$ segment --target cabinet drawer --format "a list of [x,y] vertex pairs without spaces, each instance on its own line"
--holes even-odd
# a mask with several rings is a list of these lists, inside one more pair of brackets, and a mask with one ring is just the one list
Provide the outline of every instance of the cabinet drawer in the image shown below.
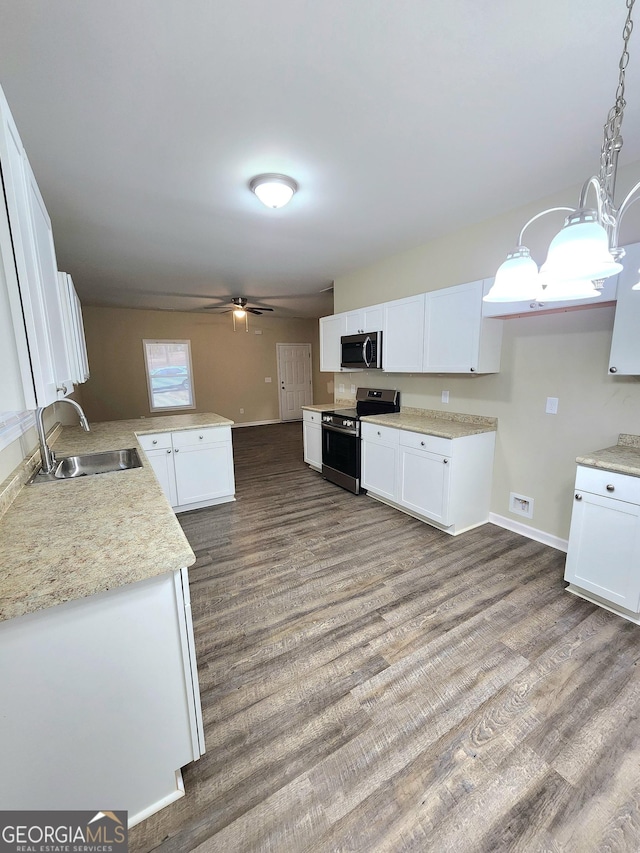
[[171,433],[167,432],[166,433],[139,435],[138,440],[144,450],[164,449],[171,448]]
[[184,430],[172,433],[173,443],[173,447],[178,449],[183,448],[214,443],[227,442],[231,441],[231,430],[229,426],[221,427],[209,427],[197,429]]
[[425,434],[406,431],[400,431],[400,445],[447,456],[450,456],[452,452],[452,440],[436,436]]
[[303,410],[303,421],[308,422],[315,423],[319,425],[321,424],[322,413],[320,412],[311,411]]
[[362,439],[390,444],[398,445],[399,441],[399,429],[368,423],[363,421],[361,424],[361,435]]
[[575,488],[599,495],[633,503],[640,504],[640,478],[632,476],[590,467],[577,466]]

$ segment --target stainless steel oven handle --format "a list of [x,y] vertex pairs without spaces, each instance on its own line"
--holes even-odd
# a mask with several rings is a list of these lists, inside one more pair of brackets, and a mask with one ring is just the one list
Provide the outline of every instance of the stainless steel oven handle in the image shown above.
[[324,430],[331,431],[355,437],[358,437],[358,432],[351,428],[344,428],[331,424],[326,423],[322,423],[322,429]]

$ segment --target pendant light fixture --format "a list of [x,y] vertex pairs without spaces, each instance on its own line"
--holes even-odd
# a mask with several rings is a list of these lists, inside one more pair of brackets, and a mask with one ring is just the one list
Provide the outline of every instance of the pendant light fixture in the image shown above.
[[[521,230],[517,246],[498,269],[493,286],[483,301],[500,302],[542,299],[546,302],[565,301],[597,297],[603,280],[620,272],[624,268],[620,262],[625,252],[618,245],[620,222],[630,205],[639,198],[640,182],[636,183],[618,207],[614,204],[614,196],[618,159],[623,143],[621,132],[624,109],[625,74],[629,59],[628,45],[633,27],[632,12],[635,0],[626,0],[627,15],[623,30],[623,49],[619,64],[619,78],[615,102],[608,115],[604,130],[604,138],[601,151],[599,175],[591,177],[584,183],[577,208],[553,208],[540,212],[529,220]],[[523,245],[523,235],[528,226],[542,216],[560,210],[568,212],[563,227],[550,244],[546,261],[538,271],[527,247]],[[595,197],[595,207],[587,207],[590,190]],[[640,282],[633,289],[640,289]]]
[[267,207],[277,209],[285,206],[291,199],[298,188],[297,183],[291,178],[282,174],[270,173],[266,173],[254,177],[249,184],[249,188]]

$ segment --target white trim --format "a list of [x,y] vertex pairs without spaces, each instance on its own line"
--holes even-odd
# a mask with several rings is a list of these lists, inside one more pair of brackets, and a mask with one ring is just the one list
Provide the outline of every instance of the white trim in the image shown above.
[[547,533],[543,531],[522,523],[494,513],[489,513],[489,522],[506,529],[566,553],[568,549],[568,540]]
[[[142,339],[145,365],[145,371],[148,390],[149,406],[150,413],[157,413],[178,412],[186,410],[195,410],[196,406],[191,351],[191,344],[190,340],[165,339]],[[190,384],[190,391],[191,403],[187,405],[166,406],[162,407],[154,406],[154,402],[147,344],[158,345],[178,344],[185,346],[188,359],[188,376]]]
[[175,771],[176,775],[176,790],[128,818],[128,830],[177,800],[185,796],[185,792],[181,769]]
[[0,413],[0,450],[4,449],[19,438],[30,429],[35,426],[35,419],[33,410],[23,412],[4,412]]
[[[232,425],[232,429],[238,427],[246,427],[262,425],[266,425],[284,423],[281,419],[277,419],[273,420],[264,420],[252,422],[235,423]],[[295,421],[287,421],[287,423],[293,422]]]

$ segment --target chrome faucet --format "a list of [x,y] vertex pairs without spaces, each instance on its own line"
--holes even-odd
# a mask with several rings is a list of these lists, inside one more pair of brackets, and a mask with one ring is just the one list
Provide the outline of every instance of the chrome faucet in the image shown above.
[[[36,411],[36,425],[38,436],[40,449],[42,472],[48,474],[53,472],[55,465],[55,454],[49,447],[46,438],[46,433],[43,418],[43,413],[48,406],[38,407]],[[67,403],[71,405],[78,411],[81,425],[85,431],[89,432],[90,428],[89,423],[83,410],[79,404],[72,399],[65,398],[55,402],[60,403]]]

